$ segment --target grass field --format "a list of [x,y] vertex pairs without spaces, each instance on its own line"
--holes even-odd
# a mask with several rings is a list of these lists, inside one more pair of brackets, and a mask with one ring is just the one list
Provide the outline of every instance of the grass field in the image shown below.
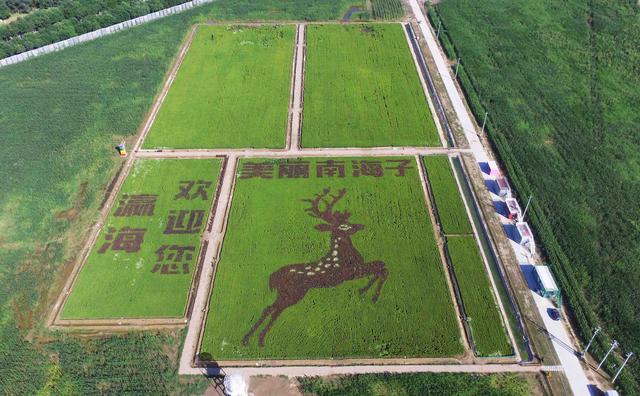
[[479,253],[478,246],[473,236],[456,236],[447,238],[447,246],[456,278],[459,285],[463,303],[471,329],[473,340],[479,356],[505,356],[513,354],[513,350],[506,332],[495,297],[492,292],[492,287],[483,261]]
[[445,234],[471,234],[473,230],[452,170],[450,162],[446,156],[425,156],[423,160],[432,192],[443,229]]
[[342,376],[328,379],[320,377],[303,377],[299,378],[303,395],[326,396],[351,396],[360,395],[383,396],[395,395],[418,396],[465,395],[518,396],[532,395],[531,389],[539,388],[535,376],[529,375],[503,374],[484,375],[455,373],[427,373],[395,374],[386,373],[382,374],[366,374]]
[[245,147],[268,148],[283,148],[285,143],[295,29],[294,25],[282,26],[214,26],[200,25],[187,55],[144,143],[144,148],[240,148]]
[[[490,114],[486,128],[508,172],[512,185],[520,197],[534,196],[528,216],[544,248],[544,255],[553,270],[582,340],[587,343],[595,326],[602,326],[606,335],[597,337],[591,348],[597,359],[602,359],[614,337],[626,350],[640,350],[640,305],[628,293],[637,292],[640,279],[638,229],[640,214],[640,141],[638,137],[640,90],[640,74],[637,70],[640,41],[640,10],[636,1],[572,0],[561,3],[547,0],[533,3],[525,0],[507,2],[459,0],[446,0],[437,6],[444,27],[441,37],[450,43],[451,59],[462,57],[464,66],[458,73],[474,113],[481,123],[485,110]],[[624,394],[640,394],[640,363],[632,358],[617,382]],[[612,375],[620,363],[611,358],[609,371]]]
[[[264,167],[274,166],[273,178],[243,178],[243,170],[250,166],[248,161],[241,162],[226,236],[216,274],[201,351],[210,358],[217,359],[367,357],[416,356],[453,356],[461,353],[460,334],[426,206],[415,160],[410,158],[344,158],[344,176],[317,177],[317,169],[326,159],[309,158],[310,173],[308,178],[279,178],[280,168],[288,169],[294,161],[280,160],[264,160]],[[300,263],[317,263],[327,251],[332,233],[318,231],[315,226],[324,222],[305,213],[310,204],[302,199],[310,199],[329,186],[333,195],[344,187],[347,193],[334,209],[351,213],[349,223],[365,225],[363,229],[352,236],[353,245],[364,257],[364,262],[383,261],[388,274],[378,301],[372,304],[373,288],[361,296],[357,290],[367,284],[367,277],[345,282],[336,287],[311,289],[300,302],[284,310],[267,335],[264,347],[258,346],[257,333],[245,347],[242,338],[258,319],[264,308],[275,300],[277,291],[269,291],[270,274],[289,264]],[[397,168],[400,160],[408,160],[404,176],[397,176],[398,169],[384,169],[381,177],[354,175],[354,160],[361,170],[361,161],[377,161],[385,168]],[[307,281],[294,279],[288,284],[299,285]]]
[[[221,160],[140,160],[136,161],[118,196],[107,220],[94,246],[75,283],[61,314],[62,319],[95,319],[129,317],[180,317],[184,314],[188,293],[201,245],[200,236],[206,224],[217,184]],[[126,233],[127,237],[119,244],[118,237]],[[155,196],[155,201],[144,198],[139,195]],[[134,230],[146,230],[141,234]]]
[[395,146],[440,146],[441,142],[403,32],[401,24],[371,24],[367,25],[307,25],[307,44],[304,87],[304,116],[302,143],[303,147],[352,147]]

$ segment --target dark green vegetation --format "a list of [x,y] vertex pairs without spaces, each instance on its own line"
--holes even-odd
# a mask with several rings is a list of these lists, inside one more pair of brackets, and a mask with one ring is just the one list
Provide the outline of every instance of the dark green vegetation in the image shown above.
[[[201,351],[215,360],[228,360],[266,358],[323,358],[336,357],[453,356],[461,353],[460,334],[428,213],[415,159],[405,157],[408,168],[402,177],[393,169],[401,158],[344,158],[344,177],[316,177],[316,169],[327,159],[309,158],[310,178],[278,178],[279,170],[296,161],[278,160],[255,160],[251,162],[272,164],[275,178],[244,178],[249,161],[241,162],[221,258],[218,264]],[[243,338],[267,306],[275,301],[279,289],[270,282],[271,274],[290,264],[309,263],[309,274],[286,283],[300,287],[318,272],[320,277],[329,276],[339,269],[332,267],[325,272],[324,255],[331,251],[331,232],[321,232],[314,227],[326,223],[305,213],[310,204],[302,199],[311,199],[329,186],[336,195],[341,188],[348,190],[334,209],[351,213],[348,223],[365,225],[363,229],[351,235],[351,241],[366,262],[383,261],[389,274],[377,302],[372,303],[375,286],[362,296],[357,290],[367,285],[371,275],[349,280],[334,287],[310,289],[302,300],[284,310],[267,335],[264,347],[259,347],[256,333],[246,347],[242,345]],[[384,176],[354,176],[353,160],[360,168],[363,161],[382,161]],[[342,257],[337,257],[336,264],[346,266]]]
[[284,148],[288,113],[295,27],[291,25],[281,26],[204,26],[199,26],[185,58],[144,143],[145,148],[234,148],[253,147],[264,148]]
[[445,156],[427,156],[422,158],[426,169],[427,177],[431,186],[431,190],[435,200],[435,204],[443,230],[444,234],[471,234],[473,230],[470,222],[448,158]]
[[[534,195],[529,219],[542,242],[548,259],[571,307],[572,316],[583,339],[588,339],[595,324],[603,324],[607,337],[600,337],[593,351],[601,358],[611,336],[622,342],[623,350],[640,351],[640,306],[637,302],[640,282],[640,227],[640,135],[637,130],[640,123],[640,72],[640,11],[636,1],[584,0],[531,2],[524,0],[506,2],[458,0],[447,0],[437,7],[447,33],[443,35],[450,58],[462,57],[464,64],[460,76],[472,110],[478,118],[489,112],[488,131],[519,195]],[[629,394],[640,394],[640,364],[634,358],[618,384]]]
[[[118,195],[92,250],[74,284],[72,291],[62,311],[62,319],[150,318],[163,317],[180,317],[184,315],[192,278],[195,273],[201,245],[201,235],[206,225],[216,188],[221,163],[219,159],[200,159],[194,160],[176,159],[150,160],[136,160]],[[130,247],[117,245],[118,237],[127,232],[131,235],[139,235],[142,240]],[[156,195],[152,211],[149,204],[139,205],[141,195]],[[144,230],[142,234],[132,234],[131,228]],[[189,228],[183,227],[190,223],[200,225]],[[140,208],[138,216],[130,214]]]
[[[175,5],[187,2],[189,0],[119,0],[115,1],[93,0],[31,0],[27,1],[15,0],[0,0],[0,19],[9,16],[10,12],[31,12],[5,25],[0,25],[0,58],[6,57],[102,28],[144,15]],[[4,2],[8,7],[3,7]]]
[[303,147],[364,147],[387,146],[441,146],[440,140],[405,37],[401,24],[308,25],[306,36],[307,45],[304,87],[304,119],[302,135]]
[[416,396],[467,395],[514,396],[522,396],[530,394],[528,390],[527,381],[521,376],[510,374],[486,375],[440,373],[392,374],[366,374],[345,376],[332,379],[326,379],[319,377],[304,377],[298,378],[303,394],[307,395],[328,396],[343,396],[370,395],[375,396],[398,395]]
[[447,247],[453,268],[460,290],[465,311],[471,331],[476,351],[479,356],[508,356],[513,354],[513,350],[506,332],[500,312],[494,296],[485,265],[479,253],[478,246],[473,236],[456,236],[447,238]]
[[400,0],[372,0],[373,16],[377,19],[382,19],[387,20],[396,19],[402,17],[404,14],[402,3]]
[[[120,163],[112,147],[124,137],[130,137],[140,124],[161,84],[164,74],[193,22],[208,19],[339,19],[351,3],[345,1],[289,1],[273,0],[260,2],[221,0],[185,14],[178,15],[23,63],[0,69],[0,133],[4,142],[0,147],[1,175],[4,189],[0,195],[0,224],[3,231],[0,243],[0,373],[3,392],[10,394],[36,394],[48,381],[49,366],[64,354],[78,368],[78,362],[94,358],[99,369],[86,371],[70,370],[52,371],[56,383],[72,381],[82,394],[97,393],[100,380],[104,378],[120,393],[180,393],[175,374],[177,358],[159,352],[166,339],[176,340],[173,335],[166,336],[149,333],[133,337],[109,337],[99,342],[87,342],[42,329],[49,287],[54,298],[66,276],[57,273],[61,266],[75,258],[87,229],[96,218],[102,195]],[[108,355],[112,342],[134,352],[136,359],[128,359],[123,352],[116,357]],[[139,362],[155,362],[145,366]]]

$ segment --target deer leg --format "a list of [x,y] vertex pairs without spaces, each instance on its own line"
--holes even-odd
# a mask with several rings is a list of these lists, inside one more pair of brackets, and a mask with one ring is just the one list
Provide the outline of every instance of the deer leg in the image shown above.
[[271,315],[269,322],[267,324],[260,333],[259,336],[258,345],[261,347],[265,346],[264,345],[264,340],[267,334],[274,323],[281,313],[283,312],[284,308],[282,309],[274,309],[274,310]]
[[359,293],[362,294],[363,294],[369,290],[378,278],[378,275],[376,274],[369,280],[368,284],[360,289],[359,288]]
[[264,321],[269,314],[273,314],[271,313],[275,310],[274,306],[275,303],[264,309],[262,314],[260,318],[252,327],[248,333],[244,336],[243,341],[243,345],[248,345],[251,336]]
[[388,275],[388,270],[384,267],[384,263],[380,261],[381,267],[377,276],[376,275],[376,279],[379,279],[375,292],[372,298],[372,303],[376,303],[378,299],[383,285]]

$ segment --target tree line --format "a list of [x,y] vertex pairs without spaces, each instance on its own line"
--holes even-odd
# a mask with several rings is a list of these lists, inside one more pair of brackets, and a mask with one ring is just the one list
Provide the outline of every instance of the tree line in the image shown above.
[[5,19],[15,13],[26,13],[10,23],[0,26],[0,59],[34,49],[75,36],[112,25],[169,7],[187,2],[189,0],[0,0],[0,19]]

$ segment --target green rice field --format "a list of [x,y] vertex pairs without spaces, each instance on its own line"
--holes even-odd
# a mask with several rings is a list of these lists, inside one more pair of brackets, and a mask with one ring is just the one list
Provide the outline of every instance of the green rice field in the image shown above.
[[428,106],[410,50],[400,24],[356,24],[352,25],[307,25],[306,40],[307,45],[304,87],[304,117],[302,143],[303,147],[365,147],[388,146],[441,146],[436,127]]
[[[411,157],[363,158],[245,159],[240,162],[229,220],[220,260],[217,267],[201,348],[201,358],[214,360],[373,357],[439,357],[460,355],[463,351],[460,332],[428,213],[415,159]],[[344,257],[336,235],[347,238],[346,234],[328,230],[331,222],[310,215],[311,200],[326,188],[330,189],[325,199],[330,201],[344,193],[332,209],[356,250],[367,266],[382,262],[387,274],[377,301],[373,302],[376,285],[363,294],[359,292],[374,275],[366,275],[346,280],[332,287],[307,287],[317,279],[338,274],[338,268],[321,266],[332,257],[346,268],[353,268]],[[259,345],[259,334],[266,322],[246,340],[245,337],[267,307],[284,294],[293,295],[304,289],[308,290],[303,298],[287,306],[266,334],[264,346]],[[285,282],[276,282],[271,276],[275,273],[282,275]],[[287,266],[303,262],[298,270]],[[322,211],[327,208],[319,200]]]
[[461,294],[465,310],[471,330],[473,340],[478,356],[504,356],[513,354],[513,350],[505,329],[496,300],[492,292],[492,288],[482,259],[479,253],[478,246],[473,236],[457,236],[447,238],[447,246]]
[[445,234],[470,234],[473,232],[472,227],[449,161],[446,156],[424,156],[423,160],[430,185],[442,226]]
[[200,25],[187,54],[153,124],[144,144],[144,148],[240,148],[244,147],[267,148],[284,148],[287,122],[295,26],[216,26]]
[[200,237],[206,225],[217,184],[221,163],[219,159],[176,160],[168,159],[156,160],[146,159],[136,161],[119,194],[88,258],[80,272],[62,312],[61,319],[85,319],[179,317],[183,316],[191,283],[201,246]]

